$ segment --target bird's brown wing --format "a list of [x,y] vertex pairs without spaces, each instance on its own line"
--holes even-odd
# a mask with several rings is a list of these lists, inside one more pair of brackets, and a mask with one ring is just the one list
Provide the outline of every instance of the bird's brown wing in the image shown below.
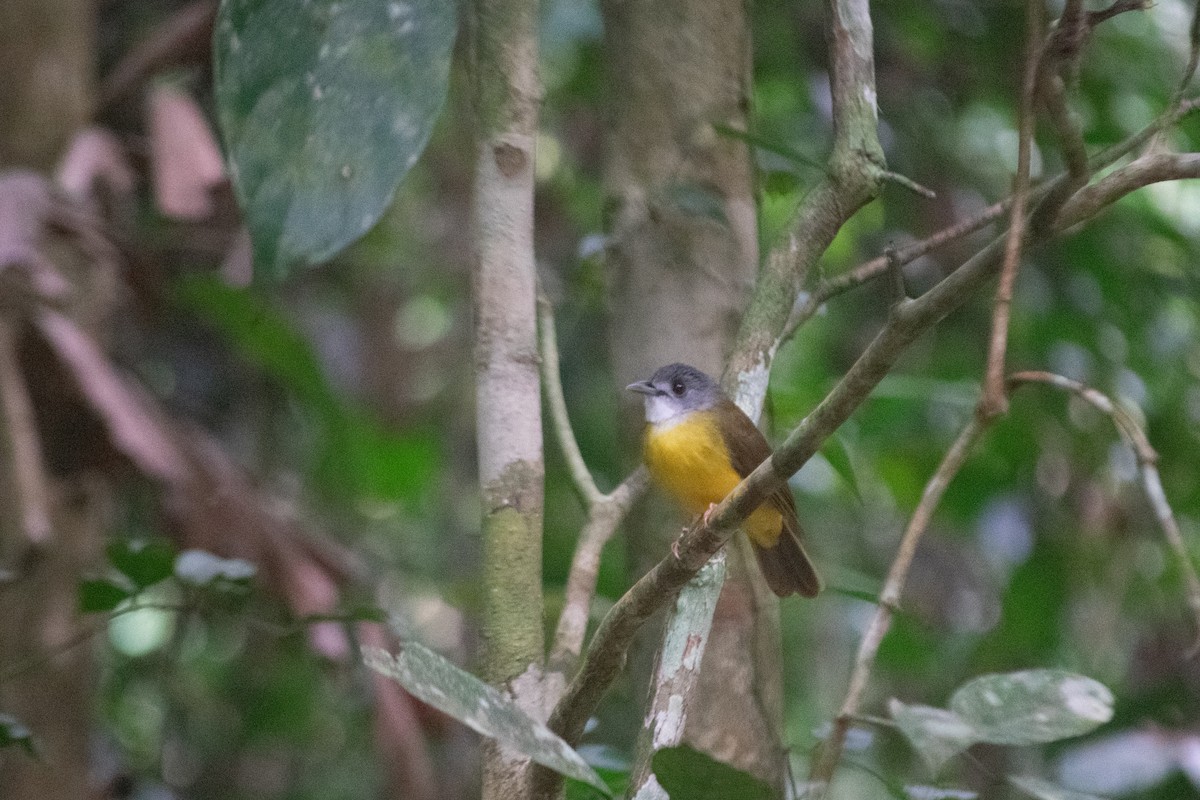
[[[769,587],[781,597],[796,593],[809,597],[816,595],[821,589],[821,580],[802,544],[803,532],[798,519],[795,503],[790,491],[785,483],[769,495],[767,500],[780,514],[783,521],[781,535],[775,546],[768,548],[753,546],[760,565]],[[751,420],[731,401],[724,398],[716,410],[720,420],[719,426],[734,470],[743,478],[747,476],[772,454],[769,444]]]

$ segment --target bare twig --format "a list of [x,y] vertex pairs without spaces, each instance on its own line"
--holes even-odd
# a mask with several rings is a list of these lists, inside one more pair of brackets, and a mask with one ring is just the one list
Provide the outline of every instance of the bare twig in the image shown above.
[[1158,455],[1139,424],[1128,412],[1106,395],[1081,383],[1057,374],[1040,371],[1025,371],[1012,374],[1007,381],[1010,387],[1033,383],[1045,384],[1070,392],[1110,417],[1122,438],[1128,443],[1135,453],[1142,476],[1143,489],[1166,539],[1176,558],[1187,585],[1187,600],[1197,626],[1197,639],[1189,651],[1189,657],[1200,651],[1200,578],[1183,539],[1178,523],[1165,494],[1157,467]]
[[882,170],[879,174],[880,179],[895,184],[927,199],[936,199],[936,192],[908,177],[902,174],[886,170]]
[[1149,9],[1151,5],[1150,0],[1117,0],[1108,7],[1087,13],[1088,26],[1093,28],[1107,20],[1120,14],[1132,11]]
[[[889,269],[886,256],[880,255],[843,274],[824,282],[795,308],[780,339],[785,342],[829,300],[876,278]],[[985,208],[972,217],[949,226],[925,238],[896,249],[896,257],[901,265],[908,264],[942,246],[981,230],[1007,214],[1014,199],[1010,196]],[[1144,128],[1122,141],[1098,153],[1089,160],[1089,171],[1093,173],[1114,163],[1142,146],[1159,133],[1200,109],[1200,97],[1177,103]],[[1063,174],[1030,190],[1030,200],[1038,202],[1068,178]]]
[[1034,102],[1042,53],[1039,43],[1041,39],[1041,0],[1028,0],[1026,14],[1027,31],[1024,74],[1018,112],[1019,126],[1018,160],[1010,222],[1005,241],[1005,253],[994,301],[992,323],[985,377],[976,412],[986,419],[1005,413],[1007,402],[1003,378],[1013,289],[1020,264],[1026,222],[1025,212],[1030,182],[1030,165],[1034,120]]
[[944,457],[936,471],[926,484],[920,501],[908,523],[882,589],[875,614],[859,645],[847,692],[831,731],[811,769],[809,779],[814,788],[821,792],[828,785],[840,760],[846,735],[858,712],[880,644],[887,632],[904,590],[909,570],[918,545],[949,483],[961,468],[974,444],[994,419],[973,415]]
[[539,293],[537,300],[541,362],[542,383],[554,431],[575,488],[585,506],[589,509],[601,500],[602,496],[583,458],[571,425],[562,388],[554,313],[550,300],[543,294]]

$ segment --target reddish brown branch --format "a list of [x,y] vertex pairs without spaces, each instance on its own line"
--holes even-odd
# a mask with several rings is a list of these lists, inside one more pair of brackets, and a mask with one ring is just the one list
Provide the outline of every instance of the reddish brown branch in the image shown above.
[[985,376],[977,411],[982,418],[992,418],[1005,412],[1008,403],[1003,380],[1013,290],[1020,263],[1025,234],[1026,218],[1025,214],[1030,182],[1030,166],[1034,120],[1033,108],[1041,59],[1041,0],[1028,0],[1026,12],[1027,31],[1024,73],[1018,113],[1019,128],[1018,160],[1010,224],[1006,237],[1004,257],[994,302],[991,332]]

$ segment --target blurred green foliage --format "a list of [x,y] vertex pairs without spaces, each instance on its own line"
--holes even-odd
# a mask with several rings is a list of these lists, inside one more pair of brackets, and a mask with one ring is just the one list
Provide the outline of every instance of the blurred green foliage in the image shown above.
[[[478,501],[475,493],[468,217],[472,153],[464,76],[455,73],[447,107],[428,148],[371,234],[329,266],[300,275],[269,297],[206,275],[173,280],[165,339],[184,344],[152,350],[138,370],[173,374],[164,395],[203,418],[269,485],[294,498],[307,519],[352,545],[382,587],[375,601],[421,641],[454,639],[468,667],[477,615]],[[1040,667],[1071,670],[1099,680],[1115,693],[1114,718],[1089,739],[1003,749],[979,745],[942,770],[941,788],[1012,797],[1003,775],[1032,772],[1056,781],[1072,759],[1084,759],[1096,784],[1077,787],[1102,795],[1113,787],[1092,747],[1115,735],[1161,730],[1163,751],[1185,741],[1200,717],[1200,662],[1185,657],[1197,634],[1186,612],[1183,582],[1136,482],[1135,461],[1105,417],[1043,386],[1017,391],[1008,416],[991,429],[950,487],[917,558],[903,606],[882,646],[865,711],[881,716],[888,700],[944,706],[958,686],[979,675]],[[357,798],[373,796],[384,780],[370,749],[370,711],[360,677],[330,669],[292,628],[264,636],[255,619],[278,619],[279,608],[255,592],[232,614],[180,614],[160,628],[153,647],[122,650],[110,634],[101,710],[106,738],[148,785],[165,779],[196,797]],[[1144,189],[1024,259],[1013,308],[1009,363],[1014,368],[1048,369],[1082,380],[1134,409],[1159,452],[1163,483],[1195,557],[1200,555],[1200,344],[1196,266],[1200,261],[1200,186],[1192,182]],[[972,410],[982,369],[992,299],[985,291],[919,341],[828,447],[793,480],[803,521],[832,590],[814,601],[784,600],[785,730],[797,776],[840,704],[853,654],[901,531],[929,476]],[[1017,5],[998,2],[896,0],[873,4],[881,130],[889,166],[939,193],[929,202],[891,185],[838,236],[815,277],[835,276],[897,244],[921,238],[1000,199],[1009,189],[1016,155],[1015,111],[1024,33]],[[544,283],[556,302],[564,388],[580,446],[602,489],[613,487],[638,457],[617,428],[620,399],[606,362],[603,165],[606,86],[599,14],[593,3],[547,2],[543,28],[544,103],[535,234]],[[756,3],[752,145],[759,171],[760,238],[768,246],[812,182],[830,143],[826,57],[820,3]],[[1180,0],[1104,22],[1089,41],[1071,97],[1091,149],[1118,142],[1166,108],[1183,72],[1192,8]],[[833,299],[777,353],[769,397],[771,435],[777,442],[845,373],[886,317],[890,289],[871,283]],[[902,797],[928,777],[918,757],[894,729],[865,727],[854,730],[839,788],[846,798]],[[548,437],[544,555],[548,613],[556,612],[583,515],[560,458]],[[162,570],[129,548],[110,555],[114,573],[83,589],[86,609],[113,611]],[[920,258],[905,271],[911,293],[923,292],[989,238],[986,231]],[[1173,761],[1160,774],[1112,794],[1145,800],[1199,796]],[[595,735],[583,747],[611,785],[624,779],[631,742],[603,742]],[[601,610],[627,587],[621,546],[605,550],[597,604]],[[1049,126],[1040,125],[1034,161],[1035,178],[1061,171],[1062,159]],[[431,725],[430,742],[442,775],[461,771],[452,737]],[[1200,146],[1200,120],[1191,117],[1163,135],[1163,145],[1190,151]]]

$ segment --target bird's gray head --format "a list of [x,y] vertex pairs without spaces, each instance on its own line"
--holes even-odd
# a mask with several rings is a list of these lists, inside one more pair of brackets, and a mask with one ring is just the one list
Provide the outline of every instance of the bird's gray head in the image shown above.
[[722,396],[719,385],[709,376],[696,368],[680,363],[673,363],[657,370],[649,380],[629,384],[628,390],[644,395],[646,421],[653,424],[671,423],[689,412],[706,410],[715,406]]

